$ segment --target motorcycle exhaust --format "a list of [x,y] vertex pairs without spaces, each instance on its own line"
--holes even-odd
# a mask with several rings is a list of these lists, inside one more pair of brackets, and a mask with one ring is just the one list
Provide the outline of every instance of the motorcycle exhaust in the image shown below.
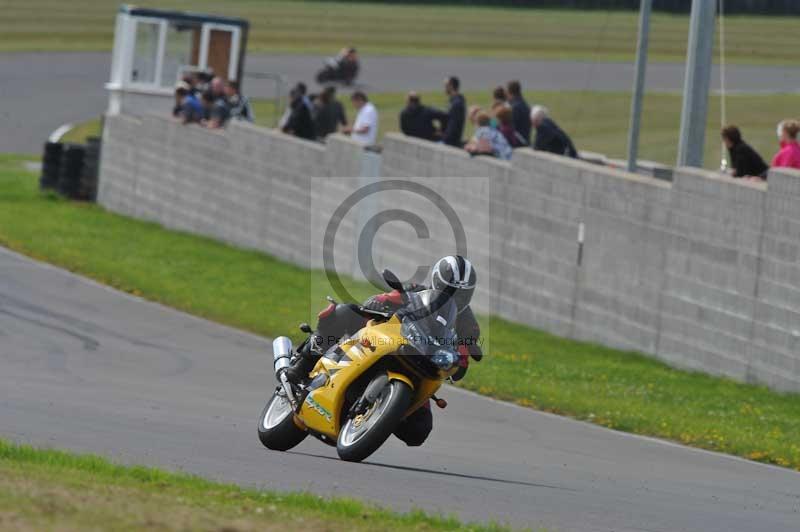
[[286,369],[291,366],[292,341],[287,337],[283,336],[276,338],[273,342],[273,346],[274,366],[275,374],[279,381],[294,411],[297,411],[298,405],[291,384],[288,380],[286,374]]
[[273,343],[274,369],[276,376],[283,370],[291,366],[291,362],[292,342],[288,337],[282,336],[275,339]]

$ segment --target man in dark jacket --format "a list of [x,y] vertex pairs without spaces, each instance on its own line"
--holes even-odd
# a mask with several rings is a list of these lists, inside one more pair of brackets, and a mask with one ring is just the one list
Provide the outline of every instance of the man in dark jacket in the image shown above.
[[460,81],[456,76],[451,76],[445,80],[445,91],[449,98],[449,106],[446,115],[446,122],[444,126],[443,138],[443,142],[448,145],[461,148],[463,144],[462,140],[466,114],[466,102],[463,96],[459,91]]
[[531,128],[530,113],[530,107],[524,99],[521,93],[521,83],[515,79],[507,83],[508,102],[511,108],[512,114],[512,123],[514,130],[516,130],[524,140],[527,145],[530,145]]
[[548,112],[546,108],[536,105],[531,111],[530,120],[532,125],[536,130],[536,138],[533,147],[536,150],[544,151],[568,157],[577,158],[577,151],[568,135],[551,119],[548,116]]
[[731,125],[723,128],[721,134],[724,143],[729,152],[730,161],[729,162],[733,177],[739,178],[749,176],[766,178],[766,175],[769,168],[763,159],[750,145],[743,141],[740,130],[735,126]]
[[345,127],[347,123],[346,115],[342,103],[335,97],[336,89],[332,86],[327,86],[319,96],[316,102],[316,108],[314,118],[317,136],[321,139],[323,139],[330,134],[337,132],[340,126]]
[[435,120],[442,120],[441,114],[433,109],[422,104],[419,95],[413,91],[408,94],[406,107],[400,112],[400,126],[401,130],[405,135],[432,141],[438,140],[440,136],[434,123]]
[[291,101],[290,106],[291,111],[287,121],[281,130],[285,133],[309,140],[315,140],[315,128],[310,111],[304,100],[304,95],[295,88],[290,93],[290,97]]

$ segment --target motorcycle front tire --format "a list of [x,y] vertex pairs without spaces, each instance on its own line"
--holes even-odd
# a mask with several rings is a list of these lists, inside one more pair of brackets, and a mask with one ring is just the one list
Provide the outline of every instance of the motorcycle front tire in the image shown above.
[[380,410],[373,413],[378,415],[377,419],[372,420],[363,433],[354,438],[348,430],[353,428],[354,419],[348,420],[344,423],[337,439],[337,451],[340,458],[346,461],[359,462],[365,459],[373,453],[390,437],[402,420],[404,415],[411,403],[413,395],[412,389],[404,382],[395,380],[390,382],[384,387],[384,391],[381,395],[385,402],[380,405]]
[[[276,392],[264,408],[259,419],[258,431],[259,439],[264,446],[272,450],[285,451],[294,447],[303,441],[309,433],[301,429],[295,424],[293,413],[289,404],[279,406],[284,410],[275,413],[269,409],[279,407],[272,404],[278,400],[287,401]],[[284,409],[288,406],[288,412]]]

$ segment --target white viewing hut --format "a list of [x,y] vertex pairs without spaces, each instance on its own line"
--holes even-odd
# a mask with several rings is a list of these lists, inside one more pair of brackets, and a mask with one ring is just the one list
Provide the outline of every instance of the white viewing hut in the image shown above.
[[151,112],[170,109],[173,103],[175,85],[185,73],[193,71],[211,71],[215,75],[241,83],[249,23],[243,19],[174,11],[169,11],[122,5],[117,15],[110,81],[105,85],[110,92],[108,114]]

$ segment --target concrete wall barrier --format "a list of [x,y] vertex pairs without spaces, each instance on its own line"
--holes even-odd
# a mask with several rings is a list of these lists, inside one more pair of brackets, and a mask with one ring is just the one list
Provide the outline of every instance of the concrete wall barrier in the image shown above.
[[[425,184],[453,205],[470,240],[469,254],[483,274],[476,303],[477,309],[565,336],[643,352],[674,365],[800,392],[800,171],[772,170],[769,185],[733,180],[696,169],[678,168],[671,182],[525,149],[516,150],[512,162],[470,156],[463,151],[394,134],[387,135],[379,158],[343,136],[332,136],[324,146],[237,122],[223,132],[186,127],[162,117],[113,116],[106,120],[98,201],[111,210],[259,250],[303,266],[321,267],[319,228],[350,193],[366,184],[400,177]],[[423,242],[405,226],[377,232],[370,250],[377,265],[407,271],[453,249],[452,243],[436,235]],[[359,219],[344,221],[337,238],[355,241],[369,214],[388,208],[395,201],[378,198]],[[357,246],[336,248],[337,270],[358,274]]]

